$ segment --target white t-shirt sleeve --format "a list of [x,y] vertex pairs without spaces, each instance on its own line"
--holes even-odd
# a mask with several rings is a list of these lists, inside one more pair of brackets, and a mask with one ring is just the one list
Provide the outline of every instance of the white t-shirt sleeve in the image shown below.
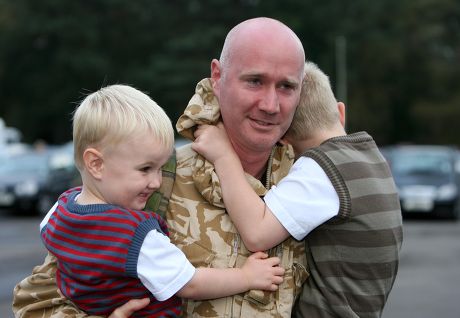
[[169,238],[156,230],[152,230],[146,236],[140,250],[137,268],[138,276],[141,281],[159,301],[164,301],[178,292],[184,285],[190,281],[195,273],[195,268],[187,259],[183,252],[170,242]]
[[58,202],[56,202],[47,213],[43,220],[41,221],[39,229],[42,230],[48,222],[51,216],[57,207],[58,206]]
[[270,189],[264,198],[265,202],[275,216],[291,235],[298,240],[302,239],[315,228],[338,214],[339,208],[339,198],[331,182],[324,171],[313,159],[306,157],[300,157],[295,163],[286,177],[281,180],[278,184]]

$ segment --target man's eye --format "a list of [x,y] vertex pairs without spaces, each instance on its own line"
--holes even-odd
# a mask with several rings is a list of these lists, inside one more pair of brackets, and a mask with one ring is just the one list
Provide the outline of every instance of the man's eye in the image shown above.
[[152,167],[145,166],[147,167],[144,167],[140,168],[140,171],[143,172],[149,172],[151,168]]
[[288,83],[283,83],[285,84],[281,84],[280,87],[281,89],[286,90],[294,90],[296,89],[295,85]]
[[258,78],[249,78],[247,81],[249,84],[254,86],[259,85],[262,83],[260,79]]

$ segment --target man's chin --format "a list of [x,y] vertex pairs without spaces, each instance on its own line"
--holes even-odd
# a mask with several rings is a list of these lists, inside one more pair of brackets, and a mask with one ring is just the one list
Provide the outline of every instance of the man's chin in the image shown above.
[[268,135],[260,135],[259,133],[259,136],[253,139],[252,143],[254,150],[265,151],[269,151],[278,142],[279,138],[271,137]]
[[245,126],[241,127],[242,129],[238,131],[238,135],[237,139],[233,139],[233,141],[236,141],[236,144],[240,144],[244,148],[256,152],[268,152],[279,140],[281,138],[277,132],[272,130],[264,130],[258,129],[252,125],[244,127]]

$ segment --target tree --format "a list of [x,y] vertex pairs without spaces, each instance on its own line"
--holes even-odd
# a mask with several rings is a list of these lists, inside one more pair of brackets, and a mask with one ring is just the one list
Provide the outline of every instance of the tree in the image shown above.
[[393,0],[367,1],[311,0],[307,1],[287,0],[175,0],[171,1],[149,0],[128,1],[118,0],[89,0],[66,2],[55,0],[30,1],[26,0],[0,0],[0,114],[9,126],[19,127],[28,142],[41,138],[53,144],[71,139],[71,112],[85,94],[107,84],[120,83],[130,84],[146,92],[165,109],[174,123],[182,112],[199,80],[209,75],[209,65],[212,58],[218,57],[226,34],[235,24],[250,17],[265,16],[276,18],[287,24],[298,34],[304,45],[308,59],[313,61],[330,76],[333,87],[337,89],[336,38],[346,38],[347,94],[347,131],[367,130],[381,144],[395,143],[405,141],[424,143],[447,143],[460,144],[460,136],[450,135],[446,129],[460,115],[459,98],[456,87],[460,75],[459,54],[460,3],[454,0]]

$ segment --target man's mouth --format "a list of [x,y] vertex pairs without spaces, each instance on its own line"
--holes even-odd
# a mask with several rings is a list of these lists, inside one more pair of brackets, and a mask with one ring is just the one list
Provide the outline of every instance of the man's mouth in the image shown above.
[[259,124],[259,125],[268,126],[272,124],[262,121],[255,120],[255,122]]
[[255,119],[253,119],[251,120],[257,124],[257,125],[262,126],[269,127],[275,125],[275,123],[267,121]]

